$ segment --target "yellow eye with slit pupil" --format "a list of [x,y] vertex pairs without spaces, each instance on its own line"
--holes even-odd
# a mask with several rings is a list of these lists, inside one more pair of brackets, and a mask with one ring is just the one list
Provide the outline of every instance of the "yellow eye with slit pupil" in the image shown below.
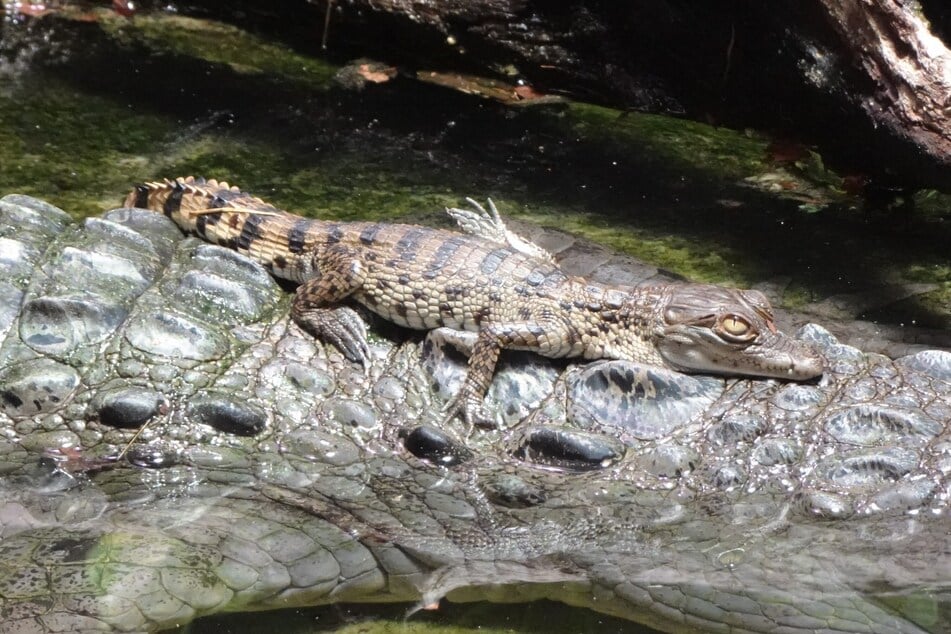
[[747,335],[751,329],[750,325],[747,321],[736,315],[730,315],[722,320],[721,325],[726,333],[730,335],[739,337]]

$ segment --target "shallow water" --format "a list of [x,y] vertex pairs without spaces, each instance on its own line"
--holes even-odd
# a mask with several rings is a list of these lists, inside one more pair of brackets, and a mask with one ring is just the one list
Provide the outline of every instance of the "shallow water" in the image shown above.
[[[914,218],[903,208],[863,211],[860,201],[843,194],[838,176],[823,169],[815,156],[802,166],[780,166],[768,160],[768,138],[753,132],[724,130],[671,118],[620,112],[574,102],[518,109],[403,77],[354,92],[332,82],[335,66],[226,25],[166,15],[143,16],[130,23],[100,11],[86,21],[54,15],[39,22],[5,23],[0,65],[0,193],[21,192],[47,199],[80,218],[116,206],[133,183],[191,174],[227,180],[295,213],[344,219],[381,218],[443,223],[442,209],[467,197],[493,197],[504,215],[577,232],[691,279],[746,286],[767,283],[792,307],[890,285],[925,284],[928,289],[909,298],[870,305],[866,315],[893,323],[950,328],[951,271],[946,250],[949,230],[939,195],[920,193]],[[194,632],[266,631],[278,625],[284,631],[553,631],[637,632],[634,625],[585,611],[546,604],[445,606],[440,611],[417,614],[404,624],[405,607],[341,607],[203,620],[188,628]]]

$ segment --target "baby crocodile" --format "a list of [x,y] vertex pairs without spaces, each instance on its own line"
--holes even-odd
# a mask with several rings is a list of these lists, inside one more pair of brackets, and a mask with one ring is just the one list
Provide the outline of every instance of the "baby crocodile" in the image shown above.
[[446,420],[461,413],[469,424],[493,425],[482,404],[502,349],[528,350],[550,358],[618,359],[636,361],[682,371],[808,380],[823,373],[822,359],[805,344],[776,331],[770,304],[761,292],[701,284],[670,284],[640,287],[609,286],[566,274],[539,248],[509,233],[499,219],[460,210],[448,210],[470,234],[406,224],[326,221],[294,216],[223,182],[190,177],[142,184],[131,191],[124,204],[164,213],[187,232],[239,252],[265,266],[274,276],[300,283],[291,309],[294,320],[308,332],[334,345],[352,362],[366,363],[370,354],[364,321],[351,307],[339,305],[348,299],[401,326],[417,329],[447,328],[446,334],[469,350],[468,372],[460,392],[446,405]]

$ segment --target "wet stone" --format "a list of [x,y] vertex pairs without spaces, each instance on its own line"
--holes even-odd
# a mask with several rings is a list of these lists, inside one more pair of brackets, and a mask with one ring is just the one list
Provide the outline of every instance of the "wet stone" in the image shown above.
[[100,422],[113,427],[134,429],[140,427],[149,421],[167,405],[167,401],[160,393],[144,388],[121,388],[102,392],[94,400],[92,407],[98,412]]
[[944,426],[916,411],[907,411],[876,405],[860,405],[836,413],[829,418],[825,425],[826,432],[840,442],[866,446],[881,444],[886,441],[905,442],[914,439],[925,441],[940,434]]
[[753,451],[753,457],[756,462],[765,466],[771,466],[781,464],[793,464],[798,461],[801,453],[799,447],[795,441],[787,438],[769,438],[758,444]]
[[134,319],[127,330],[125,336],[132,345],[145,353],[172,358],[182,358],[199,361],[206,361],[224,356],[230,350],[226,339],[210,327],[180,315],[165,311],[160,311],[143,315]]
[[517,457],[530,462],[564,468],[582,470],[606,468],[624,456],[625,448],[618,440],[601,435],[582,432],[567,428],[538,426],[530,429],[525,432],[518,447],[514,453]]
[[128,314],[123,307],[90,297],[39,297],[25,302],[19,324],[20,337],[29,346],[39,352],[60,356],[68,354],[83,345],[99,343],[115,331]]
[[358,427],[366,429],[374,427],[377,422],[377,417],[372,408],[361,402],[344,398],[328,398],[321,406],[321,410],[330,417],[330,419],[342,427]]
[[522,478],[514,474],[500,474],[483,483],[484,489],[487,496],[491,501],[498,505],[510,508],[528,508],[546,502],[546,495],[540,488],[527,482]]
[[202,395],[194,398],[188,403],[186,410],[186,416],[198,423],[207,425],[223,432],[243,436],[252,436],[258,434],[265,428],[267,421],[267,415],[257,407],[246,403],[237,402],[225,395]]
[[129,463],[141,467],[155,469],[172,467],[182,463],[180,452],[173,448],[159,443],[151,443],[147,444],[137,443],[130,446],[126,452],[125,456]]
[[591,272],[589,278],[594,281],[599,281],[608,285],[617,286],[637,286],[652,276],[657,274],[657,268],[642,263],[630,257],[614,255],[608,262]]
[[723,381],[710,377],[695,377],[659,368],[623,361],[611,361],[587,365],[571,379],[569,386],[569,420],[574,424],[585,428],[597,425],[616,428],[639,439],[650,440],[666,436],[687,424],[692,418],[711,404],[723,391]]
[[73,394],[79,384],[79,375],[74,369],[50,359],[41,358],[6,368],[0,374],[0,408],[13,419],[21,419],[52,411],[61,407]]
[[707,436],[710,441],[725,447],[732,447],[741,442],[749,442],[762,435],[766,430],[768,426],[765,420],[761,417],[743,414],[724,417],[721,421],[713,425],[708,431]]
[[696,451],[676,444],[664,444],[654,448],[648,453],[637,461],[648,473],[663,478],[678,478],[696,468],[700,458]]
[[400,436],[403,440],[404,446],[410,453],[419,458],[440,465],[450,467],[461,463],[471,458],[471,452],[440,429],[427,425],[420,425],[410,430],[400,429]]

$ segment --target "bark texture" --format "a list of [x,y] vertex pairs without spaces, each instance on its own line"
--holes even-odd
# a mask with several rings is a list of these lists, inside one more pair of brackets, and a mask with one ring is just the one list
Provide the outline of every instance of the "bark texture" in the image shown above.
[[327,53],[340,61],[363,56],[412,67],[445,71],[457,70],[526,80],[539,90],[630,109],[672,113],[736,127],[757,127],[817,147],[840,172],[862,174],[883,187],[933,187],[951,191],[951,53],[941,38],[951,33],[951,13],[945,0],[728,0],[720,3],[683,0],[385,0],[198,0],[180,10],[244,22],[317,49],[324,41]]
[[884,125],[896,136],[905,137],[946,166],[951,160],[951,53],[941,40],[933,34],[913,3],[893,0],[819,0],[841,40],[843,49],[851,53],[854,63],[875,87],[873,93],[858,100],[861,107],[872,121]]
[[[817,0],[771,3],[748,2],[698,3],[681,0],[632,1],[452,0],[434,2],[419,0],[335,0],[334,25],[346,39],[360,38],[358,30],[373,34],[373,41],[418,61],[491,72],[503,67],[545,89],[626,108],[679,113],[738,126],[758,125],[819,145],[842,170],[866,173],[884,185],[951,187],[951,55],[917,2],[894,0]],[[945,21],[948,17],[935,8],[931,14]],[[382,24],[389,37],[376,29]]]

